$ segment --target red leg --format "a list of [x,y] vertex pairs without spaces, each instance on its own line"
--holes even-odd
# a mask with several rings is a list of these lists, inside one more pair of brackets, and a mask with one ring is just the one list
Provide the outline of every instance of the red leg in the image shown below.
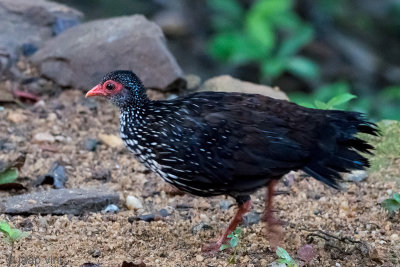
[[217,241],[207,245],[203,246],[202,251],[205,252],[218,252],[222,244],[226,243],[227,239],[227,235],[234,231],[238,225],[239,224],[241,223],[243,219],[243,215],[249,211],[250,211],[251,207],[251,200],[247,200],[247,201],[239,206],[239,208],[231,221],[229,225],[218,240]]
[[270,243],[273,248],[277,246],[280,242],[282,239],[281,222],[274,217],[273,210],[273,199],[277,180],[272,180],[269,184],[267,188],[267,194],[265,208],[263,216],[263,221],[266,222],[268,229],[267,235],[268,235]]

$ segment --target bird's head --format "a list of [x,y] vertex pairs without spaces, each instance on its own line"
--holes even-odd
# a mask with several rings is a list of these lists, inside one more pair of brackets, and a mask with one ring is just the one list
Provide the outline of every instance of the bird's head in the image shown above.
[[142,104],[148,101],[145,88],[139,78],[131,71],[122,70],[118,70],[106,74],[100,83],[87,92],[86,97],[99,96],[103,96],[110,100],[113,104],[121,108],[128,106],[137,106]]

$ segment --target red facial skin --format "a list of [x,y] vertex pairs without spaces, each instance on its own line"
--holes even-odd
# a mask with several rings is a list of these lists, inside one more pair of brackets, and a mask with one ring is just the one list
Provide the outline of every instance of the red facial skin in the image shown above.
[[[87,92],[86,97],[98,96],[102,96],[109,97],[116,94],[120,92],[123,88],[122,84],[116,82],[111,80],[108,80],[102,84],[101,83],[92,88],[91,90]],[[106,87],[110,85],[110,84],[115,86],[111,90]]]

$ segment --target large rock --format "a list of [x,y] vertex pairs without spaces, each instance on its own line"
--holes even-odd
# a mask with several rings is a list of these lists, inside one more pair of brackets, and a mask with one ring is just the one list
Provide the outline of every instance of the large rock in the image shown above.
[[204,83],[199,89],[199,91],[205,91],[228,92],[235,92],[244,93],[259,94],[278,99],[289,100],[286,94],[277,88],[273,88],[263,85],[256,84],[236,79],[228,75],[223,75],[216,77],[212,78],[204,82]]
[[83,16],[80,12],[61,4],[50,2],[43,0],[0,0],[0,74],[4,70],[9,68],[16,60],[20,53],[24,52],[28,55],[35,52],[35,48],[41,47],[44,41],[59,33],[66,28],[78,23]]
[[143,81],[146,87],[150,88],[165,89],[174,82],[181,80],[182,72],[176,61],[167,48],[164,36],[159,26],[149,21],[143,15],[133,15],[135,16],[121,17],[94,21],[74,27],[46,43],[46,45],[35,54],[32,59],[34,63],[38,64],[43,75],[49,77],[62,86],[69,86],[87,90],[99,82],[103,75],[110,71],[121,69],[133,70]]
[[114,192],[107,191],[100,189],[51,189],[51,190],[36,192],[28,194],[17,195],[0,200],[0,213],[15,214],[54,214],[58,215],[65,214],[72,214],[77,215],[82,214],[85,212],[98,212],[105,208],[108,204],[118,204],[119,199],[119,195]]

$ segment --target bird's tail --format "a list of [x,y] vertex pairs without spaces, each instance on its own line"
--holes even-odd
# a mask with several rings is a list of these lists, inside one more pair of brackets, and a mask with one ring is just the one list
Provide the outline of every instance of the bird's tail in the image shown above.
[[368,159],[360,153],[372,154],[373,146],[356,136],[359,133],[363,133],[377,136],[379,132],[376,124],[367,121],[362,113],[341,111],[334,110],[326,112],[327,119],[318,134],[321,137],[312,152],[312,157],[309,163],[302,169],[308,174],[330,186],[336,188],[340,188],[338,181],[343,180],[339,172],[348,172],[352,170],[361,170],[370,166]]

